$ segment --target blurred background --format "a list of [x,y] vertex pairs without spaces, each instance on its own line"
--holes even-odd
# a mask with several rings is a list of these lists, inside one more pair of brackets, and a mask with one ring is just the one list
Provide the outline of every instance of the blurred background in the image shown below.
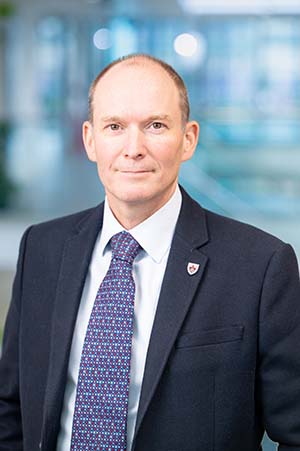
[[[20,237],[29,224],[97,205],[103,198],[103,191],[99,183],[95,167],[86,158],[81,139],[81,123],[86,118],[88,86],[99,71],[114,58],[134,52],[146,52],[163,59],[175,67],[185,80],[189,91],[193,117],[201,123],[200,142],[194,159],[182,166],[181,183],[202,205],[218,212],[258,226],[291,243],[300,257],[300,67],[300,0],[113,0],[0,0],[0,342],[14,274]],[[273,450],[275,445],[266,439],[264,450]]]

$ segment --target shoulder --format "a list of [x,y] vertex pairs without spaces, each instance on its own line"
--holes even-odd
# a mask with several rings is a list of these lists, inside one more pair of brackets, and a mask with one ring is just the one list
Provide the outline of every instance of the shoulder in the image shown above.
[[103,204],[100,204],[99,206],[84,210],[79,212],[40,223],[30,226],[24,234],[29,242],[32,241],[41,243],[50,240],[53,244],[64,241],[71,235],[80,232],[81,229],[88,227],[92,223],[98,222],[100,229],[102,221]]
[[215,264],[220,274],[224,272],[228,274],[228,271],[233,273],[233,277],[241,277],[245,274],[245,281],[260,280],[261,275],[271,274],[271,280],[273,276],[281,280],[284,274],[295,278],[299,285],[299,268],[296,253],[292,246],[273,235],[252,225],[233,219],[222,216],[207,210],[203,210],[206,218],[209,237],[208,241],[202,250]]
[[[286,245],[284,242],[272,234],[257,227],[232,218],[226,217],[206,209],[201,206],[193,199],[183,191],[184,213],[186,220],[189,224],[189,232],[192,226],[192,233],[198,234],[202,233],[199,229],[205,229],[206,241],[205,247],[213,252],[217,255],[230,255],[233,257],[239,257],[244,256],[244,258],[252,257],[269,256]],[[194,232],[195,228],[199,231]]]
[[277,237],[252,225],[247,224],[234,219],[227,218],[209,211],[205,210],[209,234],[210,238],[206,248],[209,255],[216,257],[223,265],[227,265],[236,270],[243,267],[255,273],[260,268],[266,269],[272,261],[276,262],[278,260],[280,268],[297,268],[297,259],[294,250],[290,244],[286,243]]
[[284,244],[282,240],[267,231],[250,224],[243,222],[239,220],[223,216],[203,208],[207,221],[207,225],[210,232],[211,238],[223,237],[224,240],[227,240],[241,242],[247,241],[250,246],[256,242],[263,243],[272,247]]

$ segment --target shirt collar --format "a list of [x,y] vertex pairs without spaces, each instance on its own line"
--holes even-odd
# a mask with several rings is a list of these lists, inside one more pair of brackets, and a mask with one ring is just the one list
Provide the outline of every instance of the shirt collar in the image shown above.
[[[163,257],[170,247],[181,206],[182,200],[182,196],[178,186],[178,184],[174,193],[167,203],[152,215],[144,221],[128,231],[139,243],[144,250],[156,263],[160,263]],[[105,201],[103,223],[99,246],[100,255],[104,255],[108,243],[113,235],[120,232],[124,229],[114,216],[110,208],[106,197]]]

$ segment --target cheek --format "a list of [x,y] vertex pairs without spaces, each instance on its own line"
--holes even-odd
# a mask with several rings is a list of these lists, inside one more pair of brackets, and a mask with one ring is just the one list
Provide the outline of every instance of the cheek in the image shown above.
[[110,162],[107,158],[107,155],[106,157],[101,153],[97,153],[97,168],[98,174],[102,182],[106,181],[108,179],[109,175]]
[[152,148],[153,150],[152,155],[160,165],[162,167],[169,168],[173,168],[171,167],[177,168],[181,161],[183,145],[182,141],[182,137],[176,135],[171,138],[170,136],[166,137],[162,136],[159,142],[153,143]]
[[159,161],[161,167],[169,170],[170,172],[173,168],[173,170],[177,170],[180,165],[181,161],[181,152],[179,148],[172,149],[168,148],[170,149],[165,149],[160,153],[158,161]]
[[114,163],[117,159],[120,153],[121,145],[120,140],[116,139],[107,139],[103,138],[100,140],[99,138],[96,142],[96,147],[97,163],[100,168],[104,171],[110,168]]
[[99,141],[101,142],[97,142],[96,149],[96,156],[98,169],[102,172],[105,171],[110,166],[112,158],[112,153],[107,145],[105,145],[105,142]]

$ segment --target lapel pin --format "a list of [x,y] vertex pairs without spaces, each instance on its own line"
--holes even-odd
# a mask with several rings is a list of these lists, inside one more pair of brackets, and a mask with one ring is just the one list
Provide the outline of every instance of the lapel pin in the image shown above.
[[200,266],[199,264],[191,262],[189,262],[187,266],[187,271],[189,275],[193,275],[196,274]]

